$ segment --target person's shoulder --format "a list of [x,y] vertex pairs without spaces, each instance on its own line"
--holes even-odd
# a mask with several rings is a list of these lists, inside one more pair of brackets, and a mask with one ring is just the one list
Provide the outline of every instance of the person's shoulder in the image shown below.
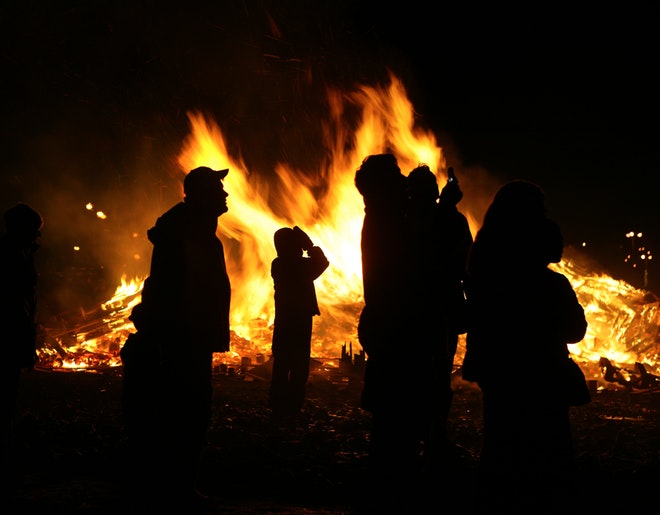
[[546,266],[543,271],[543,272],[547,280],[553,283],[558,285],[572,287],[571,283],[568,277],[564,274],[558,271],[552,269]]
[[154,244],[169,241],[173,239],[177,239],[186,231],[187,217],[188,210],[184,203],[178,203],[160,216],[155,223],[147,232],[148,239]]
[[448,204],[436,203],[434,212],[436,216],[440,217],[454,221],[459,221],[463,220],[467,221],[467,219],[463,213],[454,205]]
[[188,216],[190,212],[190,206],[183,201],[174,205],[160,216],[160,219],[167,219]]

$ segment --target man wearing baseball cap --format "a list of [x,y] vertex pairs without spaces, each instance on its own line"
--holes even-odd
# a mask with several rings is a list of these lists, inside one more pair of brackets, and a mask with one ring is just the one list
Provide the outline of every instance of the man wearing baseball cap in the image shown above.
[[228,175],[229,169],[215,170],[202,166],[194,169],[189,172],[184,179],[183,183],[185,196],[184,202],[195,207],[200,207],[207,208],[210,212],[219,211],[216,217],[227,211],[226,198],[228,196],[223,187],[223,179]]
[[[216,234],[218,217],[228,210],[223,182],[229,170],[216,170],[203,166],[191,170],[183,181],[184,199],[159,217],[147,234],[153,245],[150,273],[144,284],[141,303],[133,309],[131,318],[138,332],[131,335],[121,350],[124,369],[124,387],[123,398],[129,447],[135,466],[131,468],[137,480],[132,483],[138,493],[147,493],[147,501],[151,508],[155,501],[195,511],[206,499],[196,488],[197,470],[211,416],[212,396],[212,353],[228,351],[230,342],[229,314],[231,289],[226,269],[223,244]],[[156,492],[144,492],[144,484],[161,486]]]

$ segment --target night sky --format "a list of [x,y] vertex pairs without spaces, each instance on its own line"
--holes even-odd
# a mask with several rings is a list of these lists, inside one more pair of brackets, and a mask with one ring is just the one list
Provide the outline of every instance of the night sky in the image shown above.
[[[561,224],[567,245],[587,244],[586,251],[612,274],[642,287],[642,275],[623,264],[624,252],[630,248],[627,231],[643,232],[646,246],[659,253],[658,115],[657,42],[654,36],[657,8],[636,11],[620,5],[591,12],[537,9],[462,10],[451,4],[408,1],[394,6],[372,1],[226,1],[210,6],[193,1],[177,3],[104,1],[82,2],[3,2],[0,8],[2,161],[0,167],[2,208],[22,199],[39,207],[66,247],[64,227],[76,234],[87,223],[79,213],[81,204],[93,199],[126,216],[117,222],[123,229],[143,231],[153,222],[124,207],[158,203],[166,210],[178,194],[168,180],[177,164],[172,161],[189,129],[186,112],[197,108],[210,113],[240,146],[247,165],[266,168],[281,160],[304,168],[307,152],[292,151],[315,122],[313,106],[328,84],[344,88],[383,81],[389,68],[403,80],[422,125],[434,131],[459,175],[481,167],[502,182],[519,177],[537,182],[546,192],[550,214]],[[649,287],[660,292],[660,267],[654,261],[649,268]],[[113,253],[113,244],[107,243],[106,258]]]

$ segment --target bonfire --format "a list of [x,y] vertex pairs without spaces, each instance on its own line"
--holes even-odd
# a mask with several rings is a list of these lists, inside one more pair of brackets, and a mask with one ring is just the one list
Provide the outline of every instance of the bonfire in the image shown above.
[[[329,118],[323,122],[327,152],[314,172],[295,170],[283,163],[274,170],[276,179],[266,180],[248,170],[240,157],[229,155],[224,135],[215,120],[199,112],[189,112],[190,131],[178,156],[182,182],[186,172],[200,165],[231,169],[224,183],[229,194],[229,211],[220,220],[218,234],[225,244],[228,272],[232,280],[231,351],[213,357],[218,370],[245,370],[247,364],[258,364],[269,358],[274,307],[270,263],[275,255],[272,234],[282,226],[300,225],[325,250],[332,265],[316,284],[322,316],[315,317],[311,356],[329,368],[346,361],[346,349],[350,349],[348,361],[364,357],[356,337],[357,320],[363,303],[359,238],[363,216],[363,203],[353,183],[354,174],[364,157],[373,153],[394,152],[404,173],[423,162],[429,165],[443,185],[448,164],[434,134],[417,126],[415,112],[401,81],[393,75],[386,87],[360,86],[350,93],[328,92]],[[593,269],[579,251],[568,248],[561,262],[552,266],[569,278],[586,312],[589,326],[585,339],[569,348],[591,381],[599,381],[601,387],[613,381],[604,380],[603,357],[616,368],[620,384],[634,380],[640,364],[652,377],[660,372],[658,337],[660,320],[658,299],[653,295]],[[39,349],[40,366],[52,370],[94,370],[121,365],[119,352],[127,336],[134,328],[128,317],[133,306],[139,302],[144,277],[123,278],[112,298],[67,320],[66,327],[44,327]],[[498,186],[481,171],[461,175],[461,183],[465,194],[459,208],[467,217],[474,235],[492,194]],[[347,110],[359,113],[351,131],[345,122]],[[464,351],[464,340],[460,341],[455,366],[459,371]]]

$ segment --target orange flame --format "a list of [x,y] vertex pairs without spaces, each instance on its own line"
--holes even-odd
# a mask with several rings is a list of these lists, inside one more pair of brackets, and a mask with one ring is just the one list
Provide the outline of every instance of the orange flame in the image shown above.
[[[274,307],[270,264],[275,255],[272,235],[281,226],[300,225],[325,252],[332,265],[317,281],[316,287],[322,314],[315,319],[311,354],[318,358],[339,358],[343,345],[356,343],[357,319],[362,306],[360,235],[363,213],[362,199],[354,186],[354,173],[366,155],[389,151],[395,154],[404,173],[424,162],[437,172],[441,186],[446,168],[445,157],[433,134],[416,126],[413,107],[400,80],[392,75],[390,84],[385,88],[362,86],[348,95],[331,89],[328,93],[329,120],[322,121],[328,158],[320,160],[317,170],[300,171],[280,162],[274,171],[276,179],[268,181],[247,168],[241,157],[231,156],[220,128],[212,119],[200,113],[188,113],[192,131],[184,142],[178,161],[184,171],[203,165],[218,169],[229,168],[230,172],[225,180],[229,209],[219,220],[219,235],[224,243],[232,289],[231,323],[233,334],[231,352],[216,357],[219,362],[236,363],[242,358],[269,354]],[[595,363],[601,355],[626,364],[640,360],[654,367],[658,361],[657,339],[659,323],[658,302],[650,304],[640,301],[645,294],[609,277],[593,275],[565,259],[556,267],[568,276],[586,310],[589,326],[588,336],[571,350],[585,362]],[[83,368],[101,364],[113,366],[118,363],[118,350],[132,326],[127,319],[131,307],[139,301],[141,278],[129,284],[123,281],[114,297],[86,318],[100,317],[102,322],[90,327],[83,324],[75,330],[75,342],[65,343],[62,332],[48,334],[40,356],[55,367]],[[474,194],[477,178],[466,173],[462,184],[466,195],[460,206],[475,234],[478,227],[475,221],[489,200]],[[358,110],[358,119],[354,127],[346,121],[349,108]],[[463,338],[456,359],[460,363],[464,349]],[[85,348],[94,358],[80,358]]]
[[[242,161],[229,155],[223,135],[216,123],[199,113],[189,113],[192,130],[179,157],[180,168],[187,170],[203,165],[231,170],[225,181],[230,211],[220,218],[219,234],[228,247],[228,269],[233,285],[231,323],[234,331],[264,354],[269,352],[270,336],[262,331],[272,323],[274,312],[270,263],[276,254],[272,241],[273,233],[282,226],[300,225],[323,248],[331,263],[330,267],[317,281],[317,291],[323,316],[316,319],[312,355],[320,357],[338,357],[342,344],[356,340],[355,329],[362,298],[361,281],[360,232],[363,214],[362,199],[354,186],[353,177],[363,158],[370,154],[391,151],[398,155],[402,170],[407,171],[423,161],[438,171],[445,168],[444,156],[433,135],[415,128],[412,106],[400,81],[393,77],[390,86],[384,89],[363,86],[347,98],[349,102],[361,108],[361,119],[356,131],[350,132],[344,121],[344,100],[337,91],[328,93],[331,118],[324,128],[331,157],[312,172],[296,170],[280,163],[275,170],[277,180],[266,183],[250,172]],[[326,184],[317,185],[311,177],[322,177]]]

